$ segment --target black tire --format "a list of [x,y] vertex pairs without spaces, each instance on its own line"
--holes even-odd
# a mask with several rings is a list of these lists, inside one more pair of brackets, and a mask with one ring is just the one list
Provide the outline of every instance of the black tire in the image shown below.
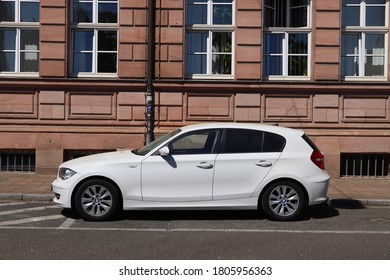
[[104,180],[98,179],[93,179],[85,182],[79,187],[75,195],[74,199],[74,203],[75,209],[80,216],[87,220],[94,221],[99,221],[106,220],[110,218],[117,212],[119,204],[119,197],[117,189],[109,182]]
[[282,181],[274,183],[267,188],[264,193],[262,197],[261,202],[262,208],[268,218],[272,220],[283,221],[288,221],[297,219],[303,212],[307,205],[304,193],[301,187],[297,183],[290,181]]

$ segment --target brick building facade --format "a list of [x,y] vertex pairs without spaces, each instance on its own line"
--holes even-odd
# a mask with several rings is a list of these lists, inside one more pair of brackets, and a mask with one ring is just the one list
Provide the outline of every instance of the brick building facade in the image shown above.
[[[173,0],[155,0],[155,74],[154,81],[155,126],[154,133],[158,135],[187,124],[202,122],[250,122],[280,125],[305,130],[326,155],[327,170],[333,178],[352,176],[388,177],[390,142],[390,96],[389,45],[388,41],[390,8],[387,0]],[[145,105],[147,62],[148,0],[0,0],[0,154],[2,171],[34,171],[38,173],[54,172],[61,162],[78,154],[109,150],[136,148],[143,145],[145,132]]]

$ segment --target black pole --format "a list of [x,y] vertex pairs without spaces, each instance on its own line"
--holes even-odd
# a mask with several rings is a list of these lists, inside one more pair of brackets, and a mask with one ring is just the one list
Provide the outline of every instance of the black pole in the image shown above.
[[148,0],[148,39],[147,44],[148,48],[147,63],[147,83],[146,106],[146,126],[147,130],[146,132],[145,143],[148,144],[154,140],[154,93],[153,82],[155,73],[155,8],[156,10],[155,0]]

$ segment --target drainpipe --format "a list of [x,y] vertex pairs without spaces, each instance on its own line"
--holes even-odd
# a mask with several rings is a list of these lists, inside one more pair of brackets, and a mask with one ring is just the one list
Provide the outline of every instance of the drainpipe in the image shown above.
[[154,93],[153,82],[155,73],[155,8],[156,10],[155,0],[148,0],[148,22],[147,55],[147,83],[146,106],[146,132],[145,143],[148,144],[154,140]]

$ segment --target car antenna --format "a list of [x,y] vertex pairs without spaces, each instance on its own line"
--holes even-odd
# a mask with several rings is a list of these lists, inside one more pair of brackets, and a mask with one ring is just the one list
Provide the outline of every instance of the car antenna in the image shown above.
[[296,105],[292,105],[286,113],[286,114],[279,119],[275,125],[275,126],[279,126],[279,122],[281,122],[288,114],[295,106]]

